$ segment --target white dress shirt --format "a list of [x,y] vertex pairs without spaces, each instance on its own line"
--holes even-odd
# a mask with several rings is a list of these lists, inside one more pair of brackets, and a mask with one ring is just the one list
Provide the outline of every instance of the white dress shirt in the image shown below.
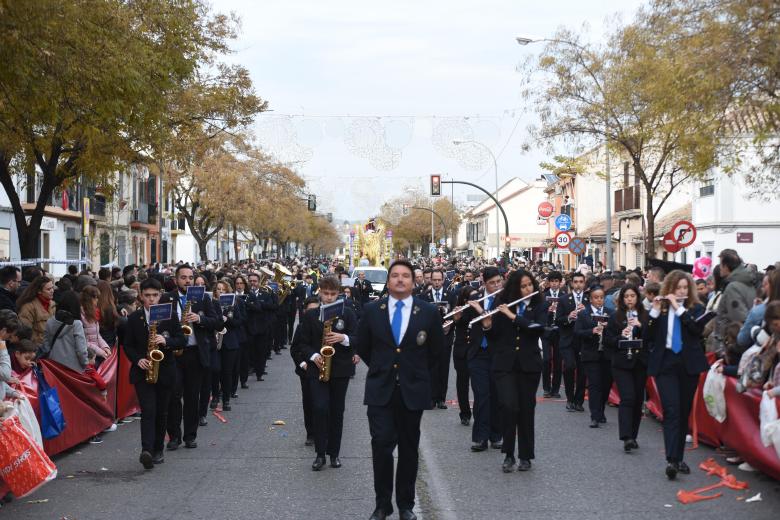
[[[666,349],[672,350],[672,343],[675,319],[668,319],[667,322]],[[660,310],[653,308],[650,311],[649,316],[654,319],[657,319],[660,315]],[[679,306],[675,313],[678,318],[687,311],[683,306]]]
[[[413,298],[411,295],[402,300],[404,304],[401,311],[402,316],[402,320],[400,333],[400,337],[402,340],[409,325],[413,303]],[[388,309],[389,319],[392,329],[392,322],[398,300],[391,296],[388,296]]]

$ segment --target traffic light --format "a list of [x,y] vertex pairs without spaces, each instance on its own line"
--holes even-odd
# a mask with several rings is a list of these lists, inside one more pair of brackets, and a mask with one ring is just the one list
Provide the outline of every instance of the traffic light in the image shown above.
[[402,211],[402,215],[404,216],[408,216],[409,214],[409,204],[403,204]]
[[332,213],[327,213],[327,221],[330,223],[332,223],[333,219],[332,217]]
[[308,210],[312,212],[316,212],[316,196],[312,194],[308,196]]
[[431,184],[430,188],[431,196],[441,196],[441,175],[435,174],[430,176],[430,184]]

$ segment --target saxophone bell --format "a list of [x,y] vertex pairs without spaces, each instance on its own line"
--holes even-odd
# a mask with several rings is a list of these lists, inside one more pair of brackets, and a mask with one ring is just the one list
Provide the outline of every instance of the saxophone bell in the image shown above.
[[157,326],[156,322],[149,325],[149,333],[147,354],[147,358],[151,365],[149,369],[147,369],[145,379],[148,384],[153,384],[157,383],[159,372],[159,367],[164,358],[164,353],[156,347]]

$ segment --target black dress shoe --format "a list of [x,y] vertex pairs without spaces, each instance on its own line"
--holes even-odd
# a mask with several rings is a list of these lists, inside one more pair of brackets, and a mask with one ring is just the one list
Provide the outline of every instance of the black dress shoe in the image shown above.
[[200,417],[199,420],[199,426],[201,426],[202,427],[207,426],[208,423],[205,417]]
[[185,441],[185,448],[192,449],[198,448],[197,447],[197,442],[194,440],[187,440],[189,441]]
[[170,451],[174,451],[179,448],[181,444],[181,440],[179,439],[171,439],[167,444],[166,448]]
[[239,397],[237,393],[233,393],[231,396],[232,399],[235,399]]
[[561,395],[559,392],[552,392],[551,397],[555,399],[561,399],[562,396]]
[[491,448],[494,449],[498,449],[498,450],[502,449],[503,445],[501,441],[496,441],[498,442],[491,442]]
[[262,377],[258,377],[257,376],[256,381],[261,382],[259,381],[264,381],[264,378]]
[[551,392],[547,391],[544,391],[543,394],[543,398],[550,398],[552,396]]
[[582,404],[575,404],[574,407],[575,411],[580,412],[584,412],[585,410]]
[[576,410],[574,403],[570,402],[567,402],[566,407],[566,411],[569,412],[575,412]]
[[665,472],[667,477],[669,480],[673,480],[676,478],[679,468],[678,469],[678,464],[674,462],[669,462],[667,465]]
[[509,473],[514,471],[515,461],[514,457],[507,455],[502,465],[502,471],[505,473]]
[[384,520],[387,518],[388,514],[383,511],[385,510],[380,509],[376,509],[371,515],[369,520]]
[[139,458],[139,462],[143,465],[144,469],[149,470],[153,468],[154,466],[152,454],[148,451],[142,451]]
[[304,444],[306,446],[310,446],[314,445],[314,438],[312,437],[307,437]]
[[597,421],[601,424],[606,424],[607,422],[607,420],[604,416]]
[[333,468],[341,468],[342,465],[338,456],[332,457],[334,456],[330,457],[330,466]]
[[517,467],[518,471],[528,471],[531,469],[532,465],[530,460],[528,460],[520,459],[520,460]]
[[400,510],[399,513],[399,519],[402,520],[417,520],[417,518],[415,514],[414,514],[412,510]]
[[232,409],[231,405],[228,403],[223,403],[222,407],[222,411],[231,411]]
[[325,466],[326,462],[326,460],[324,456],[317,456],[312,464],[312,470],[315,471],[319,471]]
[[624,452],[628,453],[632,450],[633,446],[632,447],[632,442],[630,439],[626,439],[625,441],[624,439],[624,448],[623,446]]
[[162,451],[154,453],[152,459],[154,464],[160,464],[164,463],[164,456]]
[[447,407],[444,401],[439,401],[436,406],[439,409],[443,409],[441,410],[447,409]]
[[636,440],[634,439],[632,439],[630,440],[631,444],[631,448],[634,449],[639,449],[639,446]]
[[683,461],[682,461],[678,463],[678,471],[683,474],[687,475],[691,473],[690,467]]
[[249,387],[247,383],[241,383],[241,389],[248,389]]
[[488,446],[488,445],[487,441],[485,441],[481,442],[473,443],[471,447],[471,451],[474,452],[481,452],[487,450]]
[[463,426],[469,426],[470,422],[470,418],[461,418],[460,421]]
[[599,428],[599,421],[594,419],[590,421],[590,423],[589,427],[592,428]]
[[215,410],[218,406],[219,403],[218,400],[214,399],[213,398],[209,404],[209,408],[212,410]]

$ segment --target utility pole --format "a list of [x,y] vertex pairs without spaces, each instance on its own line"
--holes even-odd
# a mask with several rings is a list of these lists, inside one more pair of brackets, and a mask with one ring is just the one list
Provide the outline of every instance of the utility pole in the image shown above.
[[612,215],[611,200],[611,178],[609,154],[609,140],[607,139],[605,146],[605,165],[606,187],[606,268],[613,272],[612,230],[611,219]]

